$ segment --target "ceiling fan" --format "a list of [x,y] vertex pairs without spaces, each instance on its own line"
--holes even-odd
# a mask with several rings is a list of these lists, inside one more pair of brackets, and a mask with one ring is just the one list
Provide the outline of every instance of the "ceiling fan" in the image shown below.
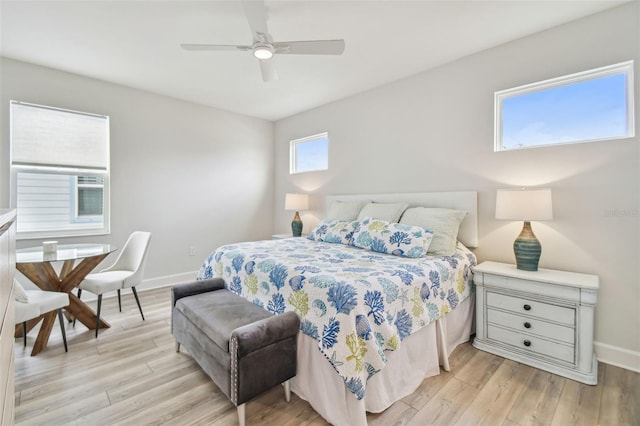
[[253,35],[253,44],[247,45],[188,44],[180,44],[183,49],[191,51],[223,51],[228,50],[251,51],[258,60],[261,70],[263,81],[272,81],[278,79],[273,59],[274,54],[326,55],[341,55],[345,47],[345,41],[341,39],[333,40],[319,40],[274,42],[268,31],[266,9],[264,1],[242,0],[243,8]]

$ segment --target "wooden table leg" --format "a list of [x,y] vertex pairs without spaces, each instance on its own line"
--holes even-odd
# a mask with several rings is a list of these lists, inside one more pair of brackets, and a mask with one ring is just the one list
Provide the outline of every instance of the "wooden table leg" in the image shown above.
[[31,356],[34,356],[44,349],[47,345],[50,335],[51,331],[56,319],[57,311],[53,310],[43,315],[44,319],[33,347],[31,354]]
[[[76,264],[74,260],[68,260],[64,261],[59,277],[50,262],[17,263],[16,268],[40,288],[47,291],[55,291],[64,292],[69,295],[70,303],[66,310],[70,315],[76,318],[87,327],[92,330],[96,329],[96,314],[88,305],[80,300],[71,292],[109,253],[84,258]],[[110,324],[101,318],[99,328],[109,328]]]
[[[96,314],[88,305],[79,299],[73,294],[69,292],[69,306],[66,308],[70,313],[74,317],[88,328],[95,331],[96,325]],[[109,328],[110,324],[100,317],[100,328]]]
[[[34,318],[27,321],[27,333],[28,333],[44,318],[41,316]],[[18,324],[16,324],[15,327],[14,337],[17,338],[23,337],[23,330],[22,323]]]

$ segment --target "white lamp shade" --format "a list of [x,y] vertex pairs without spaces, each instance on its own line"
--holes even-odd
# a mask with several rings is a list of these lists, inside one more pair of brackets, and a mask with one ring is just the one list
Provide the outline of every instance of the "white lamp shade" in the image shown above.
[[309,201],[308,194],[299,194],[287,193],[285,197],[285,210],[290,210],[295,211],[304,210],[308,209]]
[[551,189],[547,188],[541,188],[529,189],[522,188],[518,189],[497,189],[496,200],[495,218],[499,220],[538,221],[549,220],[553,220],[552,207]]

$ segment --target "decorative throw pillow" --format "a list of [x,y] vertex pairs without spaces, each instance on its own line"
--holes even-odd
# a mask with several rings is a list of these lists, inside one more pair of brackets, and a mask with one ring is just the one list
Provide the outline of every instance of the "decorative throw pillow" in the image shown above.
[[350,245],[353,235],[358,223],[354,221],[332,220],[328,220],[321,223],[311,231],[307,238],[311,240],[332,243],[337,243],[346,245]]
[[28,295],[25,290],[22,286],[18,281],[14,279],[14,297],[15,301],[23,303],[28,303]]
[[407,209],[404,213],[400,221],[401,224],[417,226],[431,230],[433,233],[433,238],[427,254],[450,256],[455,253],[458,232],[460,224],[466,215],[467,211],[439,208],[416,207]]
[[402,214],[409,205],[406,203],[378,203],[370,202],[362,208],[358,216],[358,221],[367,217],[378,219],[392,223],[397,223],[399,220]]
[[327,216],[324,220],[333,220],[352,221],[356,220],[364,202],[355,202],[337,201],[333,201],[329,207],[327,212]]
[[399,224],[371,218],[364,218],[360,223],[353,235],[352,245],[365,249],[377,252],[384,253],[413,258],[424,257],[427,252],[433,236],[432,232],[421,227]]

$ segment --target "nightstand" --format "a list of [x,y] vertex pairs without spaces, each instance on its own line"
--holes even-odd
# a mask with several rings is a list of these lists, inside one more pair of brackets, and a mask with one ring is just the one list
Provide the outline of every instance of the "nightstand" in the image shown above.
[[483,262],[474,268],[474,282],[476,286],[476,335],[473,347],[578,381],[593,385],[597,384],[597,360],[593,350],[594,317],[599,281],[598,276],[545,269],[534,271],[519,271],[515,265],[493,262]]
[[[277,239],[293,238],[293,236],[291,233],[287,234],[286,233],[284,234],[276,234],[272,235],[272,239],[276,240]],[[303,237],[305,236],[307,235],[303,235]]]

